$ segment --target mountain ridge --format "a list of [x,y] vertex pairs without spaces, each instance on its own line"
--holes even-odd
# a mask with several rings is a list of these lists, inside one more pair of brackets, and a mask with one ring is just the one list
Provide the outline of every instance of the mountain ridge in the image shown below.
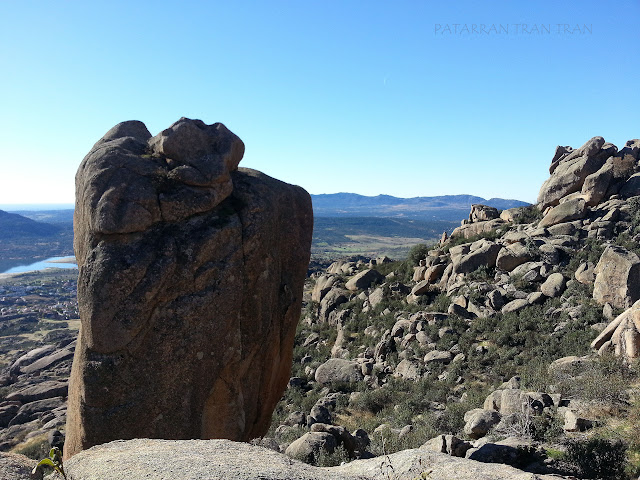
[[466,194],[405,198],[382,194],[375,196],[366,196],[353,193],[342,192],[331,194],[311,194],[315,216],[320,217],[347,216],[397,217],[448,220],[457,220],[466,215],[473,204],[484,204],[500,209],[505,209],[530,205],[529,203],[513,199],[492,198],[488,200],[478,196]]

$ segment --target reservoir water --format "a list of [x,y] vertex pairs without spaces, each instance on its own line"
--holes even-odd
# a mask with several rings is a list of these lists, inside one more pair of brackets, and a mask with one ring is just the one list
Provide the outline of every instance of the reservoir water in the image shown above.
[[20,273],[44,270],[48,268],[63,268],[68,269],[77,267],[76,263],[72,263],[75,259],[72,257],[53,257],[41,260],[40,260],[30,264],[18,265],[5,270],[0,273]]

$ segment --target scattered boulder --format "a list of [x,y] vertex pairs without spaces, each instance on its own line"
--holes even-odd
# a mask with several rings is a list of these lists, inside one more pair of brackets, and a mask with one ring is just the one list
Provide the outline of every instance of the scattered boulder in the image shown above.
[[547,227],[583,218],[586,213],[586,201],[582,198],[576,198],[561,203],[550,210],[538,224],[539,228]]
[[368,288],[374,283],[383,281],[384,277],[376,270],[372,269],[362,271],[353,277],[346,283],[345,287],[351,291],[355,291],[363,289]]
[[473,243],[469,248],[469,253],[456,255],[452,254],[453,273],[469,273],[477,269],[482,266],[489,268],[495,267],[498,254],[502,246],[490,241],[483,239]]
[[566,280],[564,276],[560,273],[554,273],[548,276],[546,280],[540,287],[540,291],[546,296],[552,298],[559,296],[563,292],[566,287]]
[[499,218],[500,216],[498,210],[494,207],[489,206],[480,204],[472,204],[469,216],[469,223],[483,222]]
[[307,432],[301,437],[291,443],[286,449],[285,454],[290,457],[307,463],[311,463],[317,458],[321,451],[332,454],[337,446],[337,442],[335,438],[332,434],[325,432]]
[[328,360],[317,368],[315,374],[315,380],[322,384],[327,384],[339,382],[352,383],[363,380],[363,376],[361,372],[361,368],[357,362],[339,358],[333,358]]
[[496,410],[490,409],[475,409],[467,412],[464,416],[465,425],[464,428],[464,433],[471,438],[476,439],[480,438],[486,435],[492,427],[500,422],[501,416]]
[[50,380],[23,388],[7,395],[6,398],[7,401],[18,401],[22,403],[26,403],[61,396],[66,397],[68,390],[68,381],[60,381]]
[[602,354],[606,352],[612,352],[630,362],[635,359],[640,357],[640,300],[630,308],[626,310],[612,321],[598,336],[592,343],[590,347]]
[[593,297],[600,304],[610,303],[614,308],[630,308],[640,297],[640,260],[636,254],[616,245],[608,245],[604,251],[594,270],[596,276],[594,284]]
[[466,452],[473,446],[469,443],[462,440],[453,435],[438,435],[421,446],[423,448],[457,457],[465,457]]
[[509,272],[518,266],[532,260],[531,255],[526,247],[520,243],[513,243],[500,250],[496,258],[496,268],[503,271]]
[[574,276],[577,281],[585,285],[592,285],[595,281],[596,276],[595,271],[595,265],[591,262],[582,262],[576,271]]
[[598,171],[586,177],[582,189],[582,194],[587,206],[592,207],[600,203],[604,198],[613,177],[613,162],[607,161]]

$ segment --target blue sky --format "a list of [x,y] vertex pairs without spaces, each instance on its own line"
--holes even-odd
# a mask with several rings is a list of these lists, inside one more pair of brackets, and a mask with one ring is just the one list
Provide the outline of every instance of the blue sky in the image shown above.
[[237,1],[231,2],[27,1],[0,1],[0,159],[0,203],[73,203],[75,170],[92,145],[117,122],[133,119],[144,121],[153,135],[183,116],[224,123],[246,142],[246,154],[241,166],[255,168],[284,181],[301,185],[311,193],[355,192],[366,195],[387,194],[406,197],[463,193],[535,201],[557,144],[578,147],[597,134],[621,147],[627,139],[640,137],[639,103],[640,1],[521,2],[343,1]]

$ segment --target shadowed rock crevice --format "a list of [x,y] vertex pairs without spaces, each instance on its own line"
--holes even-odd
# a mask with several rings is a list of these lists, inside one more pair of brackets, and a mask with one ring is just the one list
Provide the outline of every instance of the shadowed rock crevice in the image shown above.
[[70,456],[87,447],[116,439],[143,437],[171,439],[214,438],[249,440],[267,431],[272,411],[288,381],[295,330],[300,312],[302,288],[309,259],[313,218],[310,199],[305,191],[249,169],[237,169],[245,148],[242,141],[221,124],[210,125],[184,118],[152,139],[141,122],[123,122],[108,132],[83,160],[76,177],[75,249],[79,267],[78,298],[82,327],[72,369],[65,455]]

